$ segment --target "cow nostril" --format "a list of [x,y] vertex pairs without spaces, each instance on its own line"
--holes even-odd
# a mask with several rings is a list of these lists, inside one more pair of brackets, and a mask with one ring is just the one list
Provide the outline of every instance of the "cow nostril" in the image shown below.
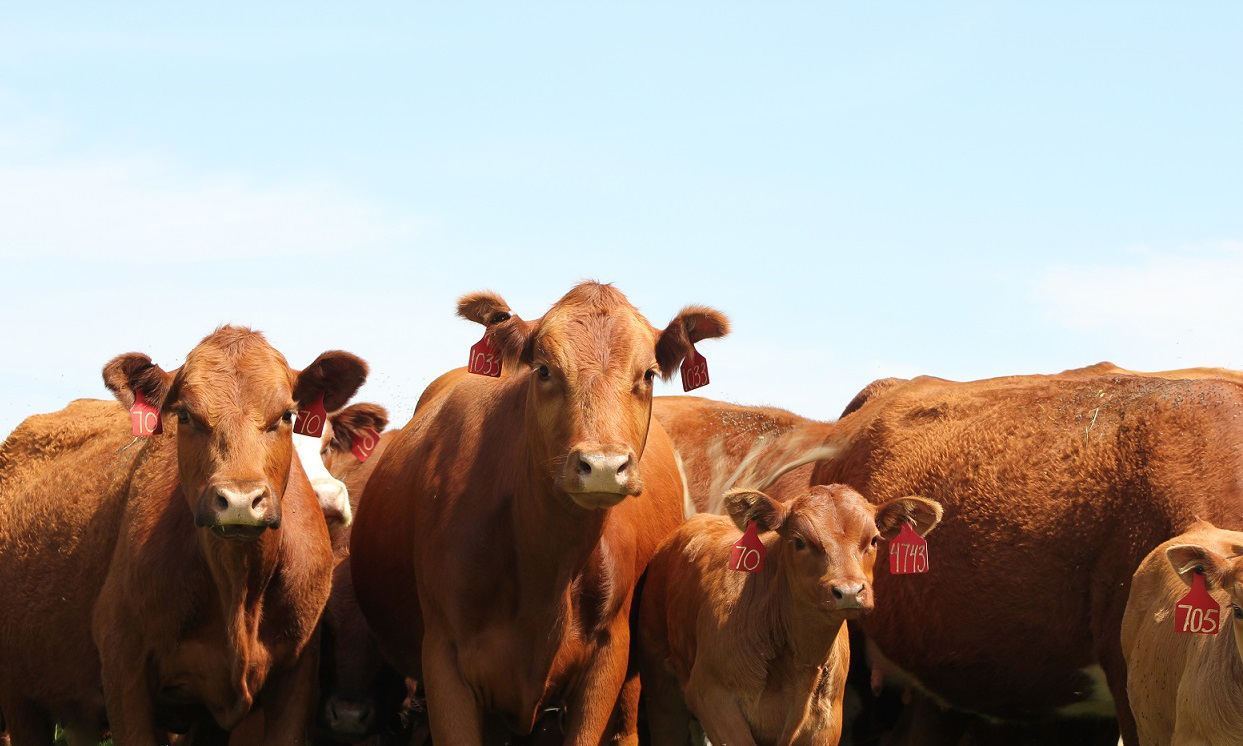
[[616,470],[616,474],[620,475],[624,473],[630,465],[631,461],[628,457]]
[[837,587],[833,587],[832,592],[835,598],[841,600],[844,596],[841,590]]
[[229,503],[227,499],[223,494],[217,493],[215,497],[215,504],[218,510],[223,511],[228,509]]
[[253,500],[251,504],[252,509],[257,510],[260,506],[264,499],[264,495],[260,495]]
[[583,476],[587,476],[591,474],[592,470],[591,466],[583,459],[579,457],[577,467],[578,473]]

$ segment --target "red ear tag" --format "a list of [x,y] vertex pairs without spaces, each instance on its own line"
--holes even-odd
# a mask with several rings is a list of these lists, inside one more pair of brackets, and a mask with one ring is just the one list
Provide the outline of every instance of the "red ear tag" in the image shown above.
[[1215,634],[1220,631],[1221,625],[1220,607],[1208,592],[1204,575],[1200,572],[1194,572],[1190,590],[1177,604],[1175,611],[1174,627],[1181,633]]
[[731,570],[750,572],[754,573],[760,571],[763,565],[764,554],[766,550],[758,535],[757,523],[749,520],[747,528],[742,537],[732,548],[728,565]]
[[130,409],[133,436],[144,437],[162,434],[162,421],[158,409],[149,403],[141,391],[135,391],[135,404]]
[[684,391],[690,391],[708,385],[709,381],[708,367],[706,359],[696,351],[692,344],[690,351],[681,364],[681,375]]
[[889,563],[890,573],[895,575],[927,573],[929,569],[929,561],[927,541],[913,530],[909,522],[904,522],[898,536],[889,541]]
[[500,377],[502,368],[502,357],[492,343],[486,331],[483,338],[477,343],[471,347],[468,372],[493,377]]
[[299,409],[293,428],[295,434],[313,437],[321,437],[327,417],[324,404],[324,396],[322,392],[315,402],[305,409]]
[[352,438],[351,445],[351,450],[359,462],[365,462],[370,456],[379,442],[379,433],[375,430],[371,428],[364,428],[357,435]]

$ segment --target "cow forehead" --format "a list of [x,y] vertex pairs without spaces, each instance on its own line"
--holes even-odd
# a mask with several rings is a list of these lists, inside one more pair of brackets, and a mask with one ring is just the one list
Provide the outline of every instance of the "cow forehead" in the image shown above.
[[[537,332],[535,347],[537,355],[568,371],[583,368],[628,373],[633,364],[644,365],[654,361],[656,334],[650,324],[632,307],[605,312],[573,313],[561,309],[544,317]],[[638,357],[646,358],[635,362]]]
[[263,416],[287,407],[292,403],[294,375],[284,357],[255,332],[249,337],[229,345],[208,344],[210,337],[192,351],[179,372],[175,387],[179,400],[206,412],[221,416],[230,411],[249,411]]
[[791,502],[791,528],[802,534],[818,537],[827,545],[836,536],[844,536],[852,543],[864,534],[875,530],[873,507],[855,491],[838,485],[826,486],[817,485],[808,493],[797,498]]

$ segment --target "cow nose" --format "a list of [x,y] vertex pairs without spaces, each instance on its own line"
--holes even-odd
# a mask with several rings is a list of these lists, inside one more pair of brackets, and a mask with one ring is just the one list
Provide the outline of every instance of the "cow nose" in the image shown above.
[[346,699],[333,695],[329,699],[325,707],[325,719],[330,729],[337,734],[357,736],[369,733],[374,723],[375,715],[375,709],[369,701],[359,701]]
[[831,589],[837,605],[838,609],[864,608],[866,585],[862,581],[835,583]]
[[312,480],[312,485],[322,510],[329,524],[340,524],[344,527],[348,527],[352,522],[352,512],[347,488],[341,481],[331,478],[317,478]]
[[215,512],[216,523],[220,525],[261,526],[265,524],[270,494],[266,486],[253,486],[241,487],[230,485],[220,485],[215,487],[212,502]]
[[626,493],[633,460],[630,453],[604,452],[589,452],[576,450],[572,453],[570,465],[576,475],[581,492],[592,493]]

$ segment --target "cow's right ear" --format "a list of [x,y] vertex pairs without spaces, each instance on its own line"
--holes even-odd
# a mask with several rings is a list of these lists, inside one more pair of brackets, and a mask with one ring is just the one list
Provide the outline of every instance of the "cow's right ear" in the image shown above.
[[457,306],[457,315],[485,326],[490,340],[506,361],[531,362],[537,324],[524,321],[512,312],[506,302],[497,294],[487,290],[461,296]]
[[173,374],[165,372],[146,355],[139,353],[127,353],[115,357],[104,366],[102,373],[104,383],[122,405],[128,409],[134,405],[137,392],[141,392],[146,401],[158,409],[162,408],[173,379]]
[[365,381],[369,372],[367,364],[360,358],[350,353],[338,350],[323,352],[308,366],[297,374],[293,395],[299,406],[304,408],[314,404],[322,394],[325,412],[334,412],[343,408]]
[[330,416],[333,433],[332,447],[341,452],[349,452],[357,435],[367,428],[381,434],[388,425],[388,414],[385,408],[377,404],[364,402],[353,404]]
[[1191,544],[1169,546],[1164,554],[1176,573],[1184,583],[1190,586],[1195,573],[1199,572],[1204,574],[1207,588],[1216,588],[1221,586],[1221,581],[1229,566],[1228,560],[1219,554],[1202,546]]
[[908,496],[894,499],[876,506],[875,521],[879,533],[887,540],[895,538],[904,524],[909,523],[918,535],[925,536],[938,524],[943,515],[943,508],[937,501],[917,496]]
[[725,493],[723,501],[726,512],[741,530],[745,530],[750,521],[755,521],[760,532],[776,530],[780,528],[788,516],[789,508],[784,504],[756,490],[744,488],[734,488]]

